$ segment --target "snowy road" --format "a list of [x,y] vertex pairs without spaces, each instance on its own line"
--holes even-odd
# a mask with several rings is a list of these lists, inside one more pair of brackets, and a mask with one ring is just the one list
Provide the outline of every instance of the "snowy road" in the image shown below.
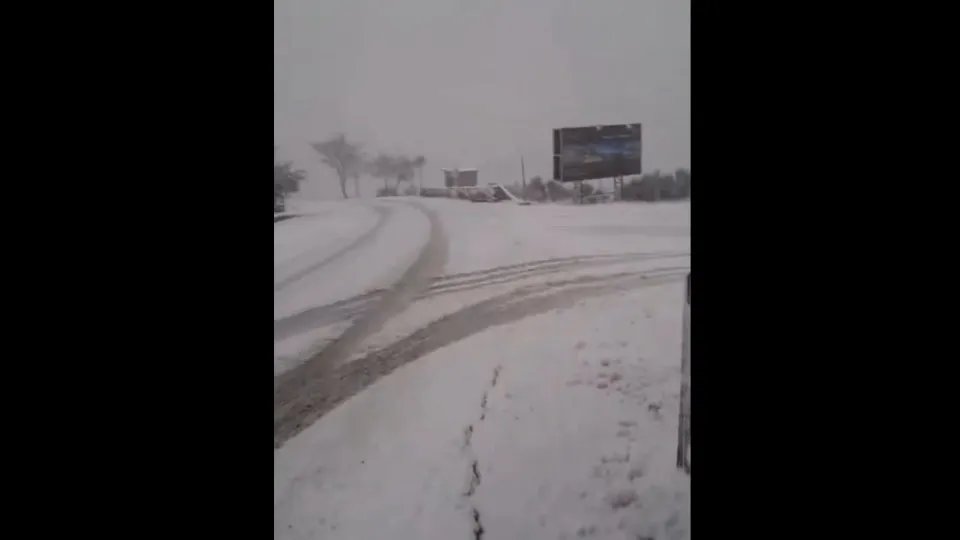
[[[421,257],[443,258],[445,245],[439,225],[431,224],[429,215],[412,204],[396,202],[373,203],[348,201],[306,216],[274,225],[274,312],[275,326],[293,325],[300,331],[274,334],[274,373],[278,376],[323,349],[328,355],[350,344],[337,342],[356,338],[360,324],[369,331],[376,330],[384,315],[390,315],[387,307],[396,305],[391,288],[400,283],[415,282],[420,276],[409,272]],[[371,309],[362,318],[357,313],[322,326],[309,318],[312,311],[323,305],[337,305],[365,291],[381,291]],[[430,267],[416,271],[432,273],[442,268],[443,260],[438,260]]]
[[[300,228],[277,233],[276,228],[302,218],[275,225],[275,265],[287,269],[275,276],[275,538],[369,538],[466,539],[485,538],[689,538],[689,477],[675,468],[679,405],[683,280],[689,268],[689,204],[617,204],[590,206],[479,204],[439,199],[401,199],[388,202],[349,202],[324,208]],[[342,233],[313,244],[310,237],[332,229]],[[278,345],[298,353],[278,359]],[[311,341],[324,334],[331,343]]]

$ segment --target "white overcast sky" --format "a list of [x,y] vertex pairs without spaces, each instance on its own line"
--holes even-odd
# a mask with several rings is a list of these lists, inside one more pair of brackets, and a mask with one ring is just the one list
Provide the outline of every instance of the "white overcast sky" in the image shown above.
[[[690,0],[274,0],[274,141],[282,158],[291,159],[310,176],[304,195],[333,198],[340,193],[333,176],[307,144],[342,131],[371,150],[423,154],[429,161],[424,173],[424,185],[442,185],[441,167],[479,168],[481,183],[520,181],[520,155],[524,156],[528,176],[551,177],[552,128],[568,126],[638,122],[644,127],[644,169],[669,171],[690,165]],[[367,181],[363,193],[371,196],[378,182]]]

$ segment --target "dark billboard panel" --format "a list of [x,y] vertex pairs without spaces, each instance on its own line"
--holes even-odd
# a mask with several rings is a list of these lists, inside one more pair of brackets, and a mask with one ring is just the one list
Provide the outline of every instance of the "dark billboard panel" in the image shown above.
[[472,187],[478,185],[478,171],[475,169],[442,169],[444,174],[444,183],[445,187]]
[[554,179],[565,182],[623,176],[641,173],[642,150],[641,123],[565,128],[554,131],[554,150],[559,162],[554,168]]

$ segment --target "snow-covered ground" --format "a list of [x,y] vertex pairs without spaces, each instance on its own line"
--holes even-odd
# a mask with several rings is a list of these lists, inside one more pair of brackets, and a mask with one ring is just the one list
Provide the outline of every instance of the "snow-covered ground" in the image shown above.
[[[355,203],[351,201],[312,207],[312,213],[274,224],[274,320],[288,318],[317,307],[343,300],[367,290],[383,288],[391,285],[412,262],[429,236],[429,223],[423,214],[412,207],[394,202],[376,203]],[[274,341],[275,374],[285,371],[340,334],[349,324],[348,320]]]
[[529,261],[582,255],[690,250],[690,203],[664,203],[658,204],[618,203],[582,206],[554,204],[523,206],[507,203],[488,204],[480,203],[472,204],[442,199],[423,199],[423,203],[438,212],[448,226],[447,234],[450,240],[450,254],[446,272],[451,274]]
[[[275,453],[275,538],[364,538],[473,539],[478,525],[486,538],[689,538],[689,477],[675,468],[679,404],[683,277],[689,268],[689,205],[685,203],[578,206],[487,204],[441,199],[414,199],[439,219],[447,238],[446,266],[401,312],[365,336],[334,377],[365,377],[359,391],[284,443]],[[414,261],[430,235],[430,221],[412,200],[340,205],[350,210],[314,209],[314,228],[343,211],[343,238],[377,230],[364,242],[287,287],[297,292],[275,293],[275,321],[308,308],[319,308],[326,325],[286,337],[278,343],[311,342],[311,335],[340,335],[359,314],[378,309],[382,295],[365,291],[387,287]],[[388,212],[389,224],[369,230],[370,213]],[[365,375],[389,363],[379,378]],[[391,268],[363,276],[366,267]],[[337,252],[336,247],[321,247],[317,253]],[[301,352],[311,345],[289,346]]]
[[312,214],[306,214],[294,219],[290,219],[277,223],[274,227],[274,271],[275,286],[301,271],[323,260],[352,242],[377,224],[378,214],[373,208],[354,205],[340,205]]
[[[445,274],[450,277],[436,283],[439,290],[454,290],[457,294],[436,294],[412,304],[402,317],[393,318],[378,332],[368,337],[357,350],[354,358],[386,345],[428,323],[473,303],[529,285],[590,275],[595,276],[634,271],[690,266],[689,203],[651,205],[630,203],[581,207],[560,205],[518,206],[510,203],[474,204],[442,199],[424,199],[422,203],[437,212],[445,226],[449,240],[449,253]],[[455,277],[462,273],[472,273],[466,277]],[[526,267],[512,268],[525,263]]]

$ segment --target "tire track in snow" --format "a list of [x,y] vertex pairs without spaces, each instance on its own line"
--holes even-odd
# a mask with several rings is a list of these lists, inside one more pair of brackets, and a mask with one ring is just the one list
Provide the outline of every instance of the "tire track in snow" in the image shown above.
[[616,259],[627,257],[638,257],[653,258],[670,254],[677,255],[689,255],[688,252],[635,252],[631,253],[621,253],[571,256],[537,260],[454,274],[434,278],[434,282],[452,280],[488,274],[499,274],[507,271],[522,270],[539,267],[551,264],[573,264],[593,260]]
[[[689,257],[689,252],[655,252],[569,257],[536,261],[438,277],[432,279],[434,284],[414,299],[418,301],[441,295],[475,290],[484,287],[508,283],[537,276],[560,273],[568,270],[660,259]],[[375,304],[382,291],[369,291],[355,297],[323,306],[315,307],[279,320],[275,320],[275,342],[284,339],[353,318],[368,310]]]
[[381,295],[376,306],[363,314],[342,334],[321,351],[303,363],[274,377],[275,399],[274,403],[275,425],[275,440],[278,425],[288,426],[280,430],[286,434],[283,440],[302,429],[301,422],[289,415],[289,411],[294,410],[309,414],[315,407],[314,400],[319,398],[311,395],[318,381],[326,381],[349,355],[354,347],[368,336],[380,330],[384,323],[407,306],[419,292],[429,286],[430,278],[442,272],[447,256],[447,242],[440,220],[433,211],[418,203],[407,203],[416,207],[425,214],[430,222],[430,236],[415,262],[407,269],[395,285]]
[[690,267],[677,267],[602,276],[584,276],[561,282],[532,285],[472,305],[441,318],[388,346],[349,363],[333,366],[326,362],[315,363],[313,359],[307,363],[316,367],[307,376],[290,373],[306,371],[296,368],[275,378],[274,431],[276,448],[348,399],[398,368],[433,351],[461,340],[493,326],[506,324],[552,310],[573,307],[581,299],[646,286],[654,286],[684,279]]
[[444,283],[433,286],[422,294],[418,299],[424,299],[444,294],[473,290],[490,285],[504,284],[532,277],[558,273],[570,270],[601,266],[613,265],[650,260],[689,257],[689,253],[669,253],[667,254],[628,254],[584,260],[574,260],[559,265],[555,264],[538,266],[531,269],[523,269],[504,272],[497,272],[486,277],[449,283],[445,278]]
[[370,207],[377,213],[377,221],[373,227],[362,234],[353,241],[323,259],[300,270],[275,283],[274,288],[274,292],[278,292],[286,287],[308,275],[319,270],[348,253],[370,242],[375,239],[385,225],[392,210],[381,206],[374,205]]
[[[298,333],[322,326],[321,321],[326,320],[325,314],[344,315],[335,318],[332,322],[336,322],[357,314],[373,305],[384,291],[383,289],[375,289],[354,297],[329,304],[308,309],[275,321],[275,340],[294,335]],[[441,287],[454,285],[448,282],[468,277],[483,276],[490,278],[525,271],[532,271],[548,265],[561,267],[593,260],[603,260],[631,256],[645,256],[641,253],[634,254],[579,256],[540,260],[432,278],[431,290],[437,290]]]

